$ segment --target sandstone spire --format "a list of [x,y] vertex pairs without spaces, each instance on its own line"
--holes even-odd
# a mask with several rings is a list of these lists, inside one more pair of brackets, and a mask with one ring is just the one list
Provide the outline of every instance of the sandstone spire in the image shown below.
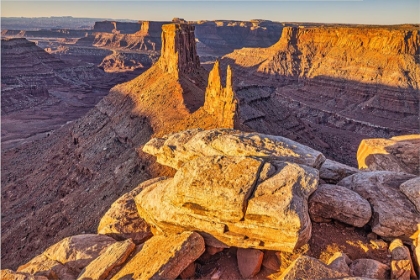
[[200,64],[196,49],[194,30],[196,28],[192,25],[180,23],[175,23],[171,24],[166,24],[162,26],[162,43],[161,56],[158,63],[161,69],[167,72],[178,76],[179,73],[190,73],[199,68]]
[[229,65],[227,68],[226,82],[226,86],[224,89],[221,83],[220,69],[220,65],[219,61],[216,61],[213,68],[209,74],[208,85],[206,89],[205,96],[204,110],[218,119],[219,126],[227,128],[233,128],[234,126],[235,115],[237,107],[237,100],[236,100],[232,85],[232,71]]

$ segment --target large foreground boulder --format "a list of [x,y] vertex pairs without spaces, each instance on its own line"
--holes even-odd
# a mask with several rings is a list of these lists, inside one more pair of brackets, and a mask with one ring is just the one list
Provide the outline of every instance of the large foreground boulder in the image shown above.
[[283,161],[264,162],[262,158],[246,157],[210,156],[197,158],[185,163],[177,172],[174,178],[158,182],[143,190],[135,199],[140,216],[158,231],[167,232],[182,232],[186,230],[197,231],[205,238],[207,245],[218,247],[234,246],[239,247],[286,251],[291,251],[307,243],[311,235],[311,223],[308,213],[308,206],[307,202],[309,195],[316,190],[318,183],[318,170],[307,166]]
[[197,129],[180,132],[161,138],[151,139],[142,150],[157,157],[157,162],[178,169],[186,162],[190,161],[196,157],[224,155],[229,156],[250,156],[280,160],[302,164],[317,168],[325,161],[324,155],[320,152],[292,140],[279,136],[275,136],[256,133],[247,133],[236,130],[228,129],[222,129],[206,130]]
[[415,175],[385,171],[373,171],[354,174],[340,181],[338,185],[345,187],[356,192],[365,199],[369,201],[373,208],[373,212],[371,222],[372,231],[381,236],[386,237],[400,238],[407,242],[411,241],[410,238],[417,230],[417,226],[420,222],[420,214],[413,203],[401,192],[399,188],[402,183],[413,178]]
[[193,262],[203,254],[205,250],[205,246],[203,238],[199,234],[192,232],[182,232],[184,233],[165,236],[155,236],[145,242],[140,251],[132,257],[116,275],[111,279],[175,279]]
[[399,172],[404,172],[412,174],[420,175],[420,134],[416,134],[412,135],[405,135],[393,137],[390,139],[365,139],[361,141],[357,153],[357,158],[360,169],[377,170],[383,170]]

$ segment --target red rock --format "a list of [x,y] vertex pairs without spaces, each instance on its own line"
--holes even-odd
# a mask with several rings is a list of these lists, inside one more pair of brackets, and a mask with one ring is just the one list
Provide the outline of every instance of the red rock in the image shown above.
[[237,253],[237,255],[238,267],[241,274],[244,278],[249,278],[254,276],[260,271],[264,255],[262,251],[254,249],[248,249],[238,248]]

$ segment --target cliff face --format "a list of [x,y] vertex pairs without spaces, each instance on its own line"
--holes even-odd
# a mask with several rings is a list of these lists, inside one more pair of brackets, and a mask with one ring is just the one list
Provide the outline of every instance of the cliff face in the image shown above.
[[418,53],[420,38],[416,29],[358,28],[334,28],[330,27],[324,28],[296,28],[288,27],[283,30],[281,38],[269,51],[274,52],[273,57],[259,67],[259,71],[266,71],[270,73],[275,73],[285,76],[297,76],[311,78],[319,76],[325,76],[372,84],[379,84],[407,88],[418,89],[419,85],[420,69],[415,57]]
[[194,26],[186,24],[168,24],[162,26],[162,43],[161,58],[159,61],[159,66],[163,71],[177,75],[179,72],[186,73],[192,72],[200,67],[200,61],[196,50],[194,30]]
[[396,135],[417,133],[418,129],[419,103],[418,95],[420,72],[418,51],[419,47],[419,36],[414,26],[376,27],[359,26],[361,27],[285,27],[279,42],[268,48],[245,48],[234,52],[224,57],[221,64],[231,63],[236,75],[236,92],[243,105],[240,109],[242,122],[247,126],[263,132],[283,135],[319,149],[329,156],[345,163],[355,165],[356,148],[361,139],[380,137],[388,138]]
[[140,30],[141,24],[142,23],[132,22],[126,22],[108,21],[104,21],[102,22],[95,22],[93,29],[94,32],[105,32],[110,33],[127,34],[131,34],[136,32]]

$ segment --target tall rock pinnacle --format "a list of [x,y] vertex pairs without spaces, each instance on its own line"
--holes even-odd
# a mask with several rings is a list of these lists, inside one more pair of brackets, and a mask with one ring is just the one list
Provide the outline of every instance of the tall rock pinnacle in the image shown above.
[[178,23],[166,24],[162,26],[162,43],[161,56],[158,63],[161,69],[169,73],[174,73],[177,77],[179,73],[189,73],[193,72],[200,67],[200,61],[196,49],[194,32],[195,28],[193,25]]
[[205,96],[204,110],[218,119],[220,127],[230,128],[234,127],[235,114],[237,109],[237,101],[232,86],[232,71],[229,65],[227,68],[226,85],[224,89],[221,83],[220,68],[219,61],[216,61],[213,68],[209,74],[208,85],[206,89]]

